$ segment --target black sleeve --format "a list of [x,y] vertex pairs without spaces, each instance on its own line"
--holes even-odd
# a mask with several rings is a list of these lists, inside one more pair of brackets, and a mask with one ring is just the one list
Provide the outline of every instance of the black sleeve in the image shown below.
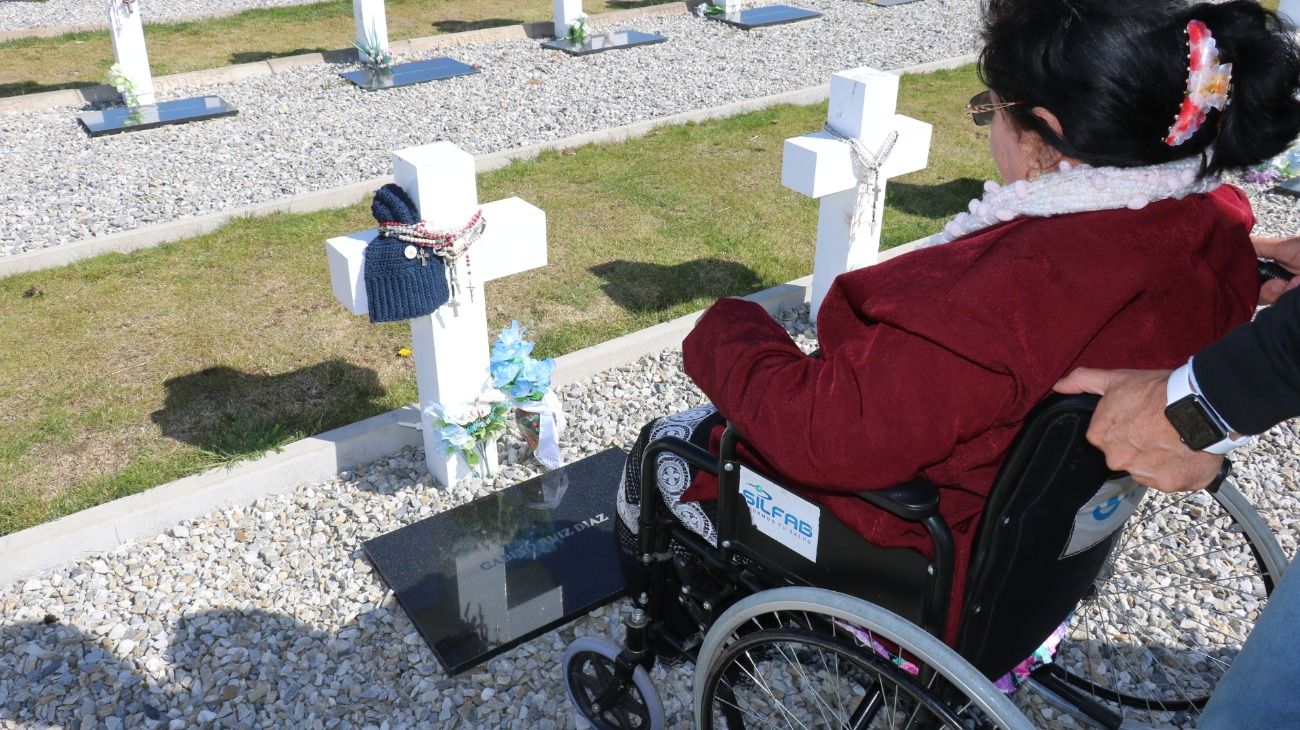
[[1195,356],[1193,364],[1196,380],[1203,395],[1231,427],[1244,434],[1258,434],[1283,421],[1300,415],[1300,288],[1286,293],[1274,305],[1259,312],[1253,321],[1237,327],[1221,340]]

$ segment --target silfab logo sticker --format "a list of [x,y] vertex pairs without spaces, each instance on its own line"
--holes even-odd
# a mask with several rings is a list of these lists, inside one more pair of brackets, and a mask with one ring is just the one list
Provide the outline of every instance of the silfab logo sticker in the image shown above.
[[1105,482],[1095,495],[1077,511],[1071,531],[1070,538],[1062,553],[1061,558],[1070,557],[1096,545],[1118,530],[1136,510],[1147,489],[1127,477]]
[[742,466],[740,472],[740,491],[749,509],[752,522],[759,531],[811,561],[816,562],[819,533],[820,507],[783,488],[764,477]]

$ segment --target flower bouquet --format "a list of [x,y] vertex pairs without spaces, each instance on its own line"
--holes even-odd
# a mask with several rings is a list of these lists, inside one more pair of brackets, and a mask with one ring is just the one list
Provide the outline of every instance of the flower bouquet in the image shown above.
[[1296,146],[1265,162],[1248,169],[1244,176],[1248,182],[1260,184],[1269,184],[1294,177],[1300,176],[1300,146]]
[[697,5],[694,9],[695,13],[701,17],[710,18],[717,18],[726,15],[726,7],[722,4],[710,1]]
[[577,18],[576,22],[569,26],[568,32],[565,39],[574,46],[581,46],[587,39],[590,35],[586,25],[586,16],[584,15]]
[[511,325],[502,331],[492,346],[490,362],[491,385],[506,394],[516,410],[516,423],[540,462],[549,469],[555,469],[564,464],[558,448],[558,439],[564,427],[564,418],[559,401],[549,389],[555,366],[554,359],[538,360],[530,356],[535,344],[522,338],[527,330],[517,321],[512,321]]
[[365,40],[354,40],[353,47],[357,50],[359,63],[376,75],[391,72],[394,60],[390,51],[381,44],[372,29],[367,29]]
[[506,430],[510,404],[506,395],[497,389],[488,387],[477,398],[470,402],[448,406],[433,402],[424,409],[448,454],[459,453],[478,477],[487,478],[494,476],[488,449],[494,449],[498,438]]

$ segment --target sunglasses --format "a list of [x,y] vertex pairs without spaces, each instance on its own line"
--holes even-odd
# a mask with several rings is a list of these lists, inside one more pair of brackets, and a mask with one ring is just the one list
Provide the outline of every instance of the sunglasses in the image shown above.
[[1021,102],[994,102],[991,90],[985,90],[972,97],[968,103],[965,111],[971,118],[974,124],[978,126],[987,126],[991,124],[996,111],[1018,105]]

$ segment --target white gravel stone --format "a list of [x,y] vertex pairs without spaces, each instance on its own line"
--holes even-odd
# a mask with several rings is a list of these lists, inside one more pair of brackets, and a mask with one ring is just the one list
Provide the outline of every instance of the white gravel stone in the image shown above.
[[664,116],[827,83],[831,73],[864,65],[896,68],[972,52],[977,48],[978,0],[932,0],[888,9],[844,0],[812,0],[800,4],[826,13],[823,19],[749,33],[687,15],[641,19],[619,27],[664,33],[670,39],[662,44],[577,58],[542,49],[536,39],[462,46],[443,52],[483,69],[477,75],[381,92],[363,92],[337,76],[343,65],[319,65],[229,84],[173,90],[166,98],[219,93],[241,112],[234,117],[91,139],[81,130],[71,109],[0,114],[0,168],[7,182],[0,192],[0,256],[335,187],[391,173],[390,150],[447,139],[478,155]]

